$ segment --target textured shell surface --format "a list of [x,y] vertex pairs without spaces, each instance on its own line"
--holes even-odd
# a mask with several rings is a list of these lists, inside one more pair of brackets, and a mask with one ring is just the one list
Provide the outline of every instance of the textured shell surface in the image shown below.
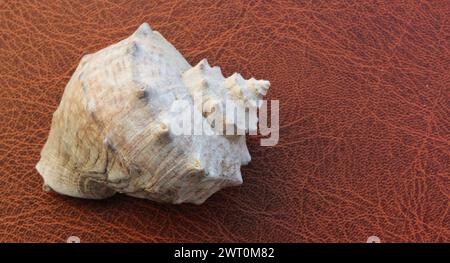
[[[211,195],[224,187],[238,185],[243,182],[240,167],[250,162],[250,155],[245,142],[245,134],[228,136],[219,133],[202,108],[206,104],[215,109],[210,113],[222,117],[224,127],[231,126],[247,132],[256,130],[256,122],[246,121],[238,118],[229,120],[224,114],[225,100],[237,98],[245,102],[251,102],[262,98],[271,84],[266,80],[245,79],[236,73],[225,79],[219,67],[210,67],[204,59],[193,68],[185,59],[159,32],[153,31],[146,22],[128,38],[95,53],[84,56],[67,85],[58,108],[54,113],[49,136],[41,153],[41,158],[36,167],[44,181],[44,189],[75,197],[95,199],[103,199],[119,193],[160,202],[201,204]],[[173,106],[177,100],[187,101],[195,111],[201,112],[201,125],[210,130],[211,135],[175,135],[171,127],[180,122],[181,114],[174,113]],[[201,99],[202,105],[195,105],[196,99]],[[258,109],[258,104],[249,104]]]

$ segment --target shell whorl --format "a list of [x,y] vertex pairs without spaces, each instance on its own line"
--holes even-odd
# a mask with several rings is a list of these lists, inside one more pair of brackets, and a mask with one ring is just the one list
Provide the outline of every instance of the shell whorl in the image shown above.
[[[256,122],[251,123],[245,118],[245,112],[249,110],[255,110],[259,108],[259,102],[267,92],[270,85],[269,81],[252,78],[245,80],[239,73],[235,73],[225,79],[219,67],[211,67],[206,59],[203,59],[195,66],[183,73],[183,80],[190,94],[193,99],[202,102],[198,106],[202,112],[207,112],[205,117],[210,116],[210,113],[215,114],[217,118],[223,121],[222,127],[226,130],[226,127],[231,126],[235,128],[239,134],[256,131]],[[236,107],[237,110],[244,113],[235,117],[225,113],[228,100],[228,105]]]

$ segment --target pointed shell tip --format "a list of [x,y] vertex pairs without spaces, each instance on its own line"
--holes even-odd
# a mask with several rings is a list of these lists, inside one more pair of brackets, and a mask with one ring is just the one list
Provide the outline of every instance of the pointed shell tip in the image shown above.
[[140,25],[138,29],[136,30],[136,34],[139,35],[147,35],[151,33],[152,31],[152,30],[148,23],[146,22],[144,22],[144,23]]

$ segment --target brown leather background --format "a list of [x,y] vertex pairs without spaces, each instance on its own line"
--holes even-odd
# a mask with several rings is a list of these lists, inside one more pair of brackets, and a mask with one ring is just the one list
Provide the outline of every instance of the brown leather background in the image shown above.
[[[71,235],[79,236],[82,242],[194,242],[213,241],[264,242],[275,241],[298,242],[365,242],[369,236],[376,235],[384,242],[450,242],[450,95],[450,1],[444,1],[254,1],[196,1],[192,3],[185,1],[2,1],[0,6],[0,241],[63,242]],[[42,180],[34,168],[49,130],[52,113],[58,105],[64,88],[83,54],[94,52],[126,37],[143,22],[148,22],[178,48],[192,65],[206,57],[212,65],[220,65],[226,75],[236,72],[272,81],[268,98],[281,100],[281,142],[275,147],[260,147],[258,138],[249,138],[252,163],[243,169],[244,183],[241,187],[229,188],[217,193],[202,206],[188,205],[172,206],[121,196],[102,201],[81,200],[42,192]]]

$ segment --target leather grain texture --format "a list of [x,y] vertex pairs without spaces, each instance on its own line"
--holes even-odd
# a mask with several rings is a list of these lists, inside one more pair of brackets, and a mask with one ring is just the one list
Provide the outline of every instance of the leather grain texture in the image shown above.
[[[450,2],[444,1],[135,1],[1,0],[0,5],[0,242],[65,242],[69,236],[75,235],[85,242],[365,242],[369,236],[378,236],[382,242],[450,242],[450,95]],[[49,131],[52,114],[58,105],[66,84],[84,54],[91,53],[127,37],[144,21],[160,32],[194,65],[204,57],[213,65],[220,65],[226,76],[239,71],[247,78],[252,76],[272,81],[267,98],[280,100],[280,143],[274,147],[260,147],[258,138],[247,139],[253,162],[243,169],[244,185],[216,193],[203,205],[164,205],[122,196],[100,201],[76,199],[42,191],[42,180],[34,168]]]

